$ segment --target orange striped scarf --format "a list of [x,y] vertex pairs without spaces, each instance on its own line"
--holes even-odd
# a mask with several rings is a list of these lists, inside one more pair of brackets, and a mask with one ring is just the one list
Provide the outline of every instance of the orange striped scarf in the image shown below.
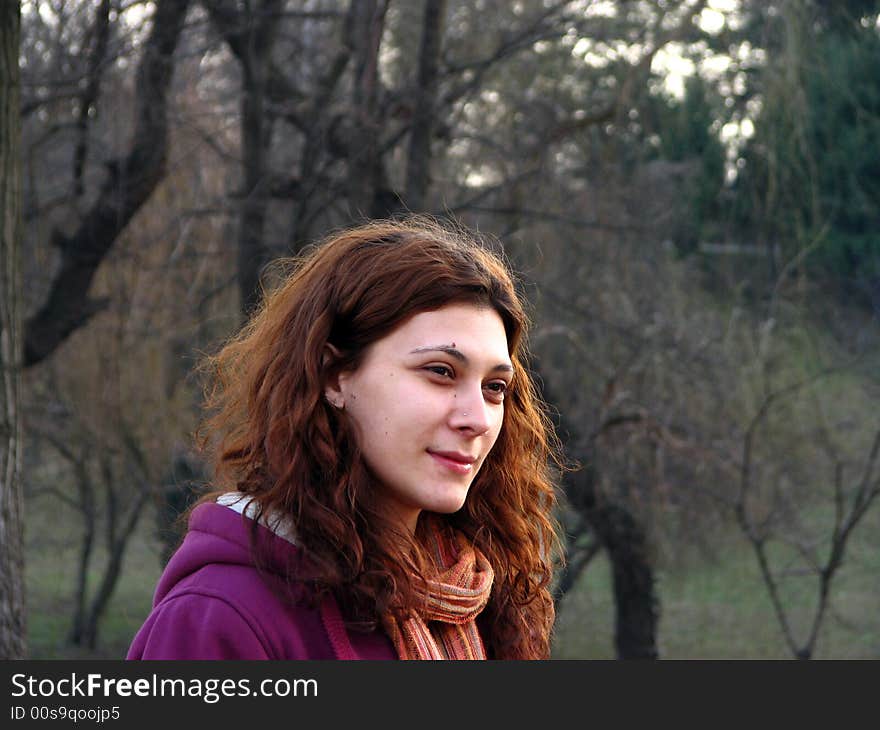
[[429,538],[431,554],[438,568],[438,577],[428,580],[427,606],[420,612],[402,620],[390,615],[383,618],[384,627],[396,649],[400,659],[442,659],[469,660],[486,659],[485,649],[476,625],[476,618],[485,606],[489,598],[494,577],[494,572],[486,557],[460,533],[456,532],[454,541],[438,526],[432,525]]

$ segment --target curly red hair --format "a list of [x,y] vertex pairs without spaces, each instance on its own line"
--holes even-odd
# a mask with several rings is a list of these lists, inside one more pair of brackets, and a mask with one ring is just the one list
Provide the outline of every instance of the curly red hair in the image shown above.
[[[487,557],[496,573],[491,597],[479,620],[488,655],[496,659],[548,658],[554,611],[549,585],[559,546],[552,469],[560,463],[558,441],[526,366],[528,318],[504,260],[472,232],[420,217],[407,220],[374,222],[332,235],[297,259],[286,260],[289,270],[281,285],[268,295],[242,331],[206,362],[211,378],[202,442],[212,453],[216,488],[205,500],[231,488],[252,496],[261,511],[289,515],[306,561],[297,567],[296,582],[308,584],[313,600],[331,591],[352,626],[374,627],[385,612],[405,613],[417,609],[424,595],[413,575],[424,576],[429,563],[416,535],[401,534],[372,504],[373,483],[357,449],[354,430],[344,414],[331,407],[323,396],[329,374],[357,368],[367,348],[415,314],[455,302],[493,307],[504,323],[515,383],[506,397],[502,431],[471,487],[463,509],[437,518],[464,532]],[[331,365],[324,357],[329,343],[340,355]]]

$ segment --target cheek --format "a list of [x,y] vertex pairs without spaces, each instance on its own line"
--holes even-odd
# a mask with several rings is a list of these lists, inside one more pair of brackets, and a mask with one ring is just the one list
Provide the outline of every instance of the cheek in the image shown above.
[[388,440],[398,440],[414,433],[421,420],[420,416],[424,411],[424,406],[418,392],[408,388],[399,376],[386,377],[364,381],[353,385],[347,397],[349,416],[355,424],[364,443],[379,444]]
[[499,406],[495,407],[493,414],[493,432],[496,438],[501,431],[505,420],[505,408],[503,403]]
[[496,421],[494,421],[489,433],[490,440],[489,441],[489,449],[493,448],[501,433],[503,426],[503,410],[498,416]]

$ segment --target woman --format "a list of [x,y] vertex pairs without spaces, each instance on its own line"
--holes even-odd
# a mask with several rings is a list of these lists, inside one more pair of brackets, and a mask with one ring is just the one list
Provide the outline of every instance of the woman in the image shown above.
[[555,438],[525,367],[526,315],[504,262],[471,234],[421,219],[402,222],[376,222],[331,236],[300,260],[241,333],[209,361],[214,380],[205,443],[212,447],[217,487],[190,513],[188,534],[159,581],[152,611],[130,647],[128,659],[271,658],[531,659],[548,657],[554,612],[548,588],[557,542],[551,467],[558,462]]

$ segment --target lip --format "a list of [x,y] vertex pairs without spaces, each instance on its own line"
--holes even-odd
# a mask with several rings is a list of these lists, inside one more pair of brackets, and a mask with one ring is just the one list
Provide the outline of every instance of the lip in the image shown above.
[[459,474],[466,474],[470,473],[477,458],[456,452],[442,452],[429,450],[428,453],[433,459],[443,466]]

